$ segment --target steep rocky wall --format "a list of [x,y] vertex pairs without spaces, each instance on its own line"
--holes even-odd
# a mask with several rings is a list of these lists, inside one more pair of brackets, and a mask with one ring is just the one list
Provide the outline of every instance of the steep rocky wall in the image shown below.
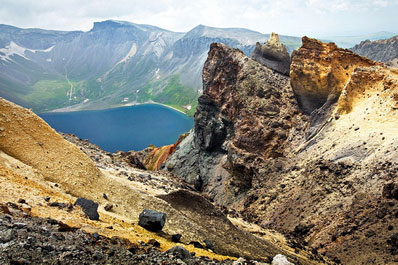
[[383,40],[369,41],[370,40],[363,41],[359,44],[355,45],[351,50],[359,55],[364,56],[372,60],[382,62],[388,62],[398,58],[398,35],[388,39]]
[[221,204],[226,204],[236,201],[236,197],[243,196],[246,191],[251,188],[253,179],[259,174],[260,166],[265,159],[289,157],[297,143],[303,138],[308,119],[298,108],[287,77],[278,73],[247,57],[237,49],[233,49],[221,44],[213,43],[203,70],[204,94],[200,97],[195,119],[194,132],[183,141],[166,163],[168,169],[181,176],[205,191],[214,199]]

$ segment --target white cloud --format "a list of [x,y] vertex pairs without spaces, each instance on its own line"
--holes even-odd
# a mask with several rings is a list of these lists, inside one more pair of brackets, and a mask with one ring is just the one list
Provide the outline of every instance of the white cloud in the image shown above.
[[186,31],[199,24],[221,27],[244,27],[263,32],[269,32],[273,31],[293,35],[303,35],[332,34],[350,32],[360,32],[386,30],[394,31],[398,20],[395,15],[398,11],[398,0],[245,0],[198,0],[194,1],[184,0],[84,0],[43,0],[39,1],[31,0],[0,0],[0,23],[24,27],[37,27],[49,29],[76,30],[90,30],[93,22],[109,19],[116,19],[139,23],[150,24],[176,31]]

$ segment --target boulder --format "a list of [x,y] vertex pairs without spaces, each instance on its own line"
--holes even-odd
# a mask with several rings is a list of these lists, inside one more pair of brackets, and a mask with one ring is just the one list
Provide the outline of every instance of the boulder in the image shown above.
[[99,220],[98,207],[98,203],[95,203],[94,201],[83,198],[78,198],[75,203],[75,205],[77,205],[81,207],[83,211],[90,220]]
[[191,258],[191,255],[188,250],[181,246],[176,246],[166,251],[166,253],[170,253],[174,255],[174,256],[183,260]]
[[172,242],[173,242],[177,243],[181,241],[180,240],[182,236],[181,234],[173,234],[172,237]]
[[214,246],[212,242],[210,240],[206,239],[203,241],[207,249],[214,251]]
[[12,240],[17,237],[17,233],[16,230],[12,229],[9,229],[5,231],[0,231],[0,243],[6,243]]
[[294,264],[288,261],[286,257],[286,256],[279,254],[275,256],[272,261],[272,265],[294,265]]
[[139,216],[139,222],[138,224],[148,230],[154,232],[162,230],[165,224],[166,220],[166,214],[164,213],[151,210],[147,209],[144,209]]

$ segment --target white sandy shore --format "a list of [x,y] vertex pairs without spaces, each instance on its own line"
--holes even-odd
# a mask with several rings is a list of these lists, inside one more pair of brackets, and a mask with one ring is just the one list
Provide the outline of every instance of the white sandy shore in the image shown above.
[[78,104],[70,106],[49,111],[46,113],[63,112],[68,112],[83,111],[88,110],[86,111],[93,110],[100,110],[117,108],[124,107],[134,106],[148,104],[152,104],[161,105],[165,107],[169,108],[184,114],[187,115],[186,113],[181,110],[171,106],[165,104],[152,101],[147,101],[149,102],[139,103],[135,103],[117,104],[105,107],[91,108],[86,106],[88,105],[84,104]]

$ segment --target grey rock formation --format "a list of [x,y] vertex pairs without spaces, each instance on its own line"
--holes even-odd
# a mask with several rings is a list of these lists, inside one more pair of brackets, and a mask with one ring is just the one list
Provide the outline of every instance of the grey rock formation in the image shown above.
[[300,124],[300,130],[304,130],[305,118],[300,113],[288,81],[287,77],[276,72],[249,58],[239,51],[221,44],[212,44],[203,72],[203,95],[199,97],[193,132],[181,142],[177,149],[168,159],[165,164],[166,168],[207,193],[216,202],[224,205],[228,205],[244,194],[251,186],[253,181],[259,173],[256,165],[266,157],[280,158],[291,152],[284,149],[288,139],[292,139],[294,134],[300,138],[301,132],[289,129],[295,124]]
[[394,59],[387,62],[386,61],[386,65],[394,68],[398,68],[398,58],[394,58]]
[[285,75],[289,75],[290,67],[290,56],[287,50],[286,46],[280,43],[279,35],[275,33],[272,33],[268,41],[262,45],[258,42],[256,43],[256,47],[252,53],[251,57],[258,62],[280,73]]
[[371,41],[369,40],[363,41],[359,44],[354,46],[351,50],[359,55],[364,56],[372,60],[386,63],[398,58],[398,36],[394,36],[394,37],[387,39]]

